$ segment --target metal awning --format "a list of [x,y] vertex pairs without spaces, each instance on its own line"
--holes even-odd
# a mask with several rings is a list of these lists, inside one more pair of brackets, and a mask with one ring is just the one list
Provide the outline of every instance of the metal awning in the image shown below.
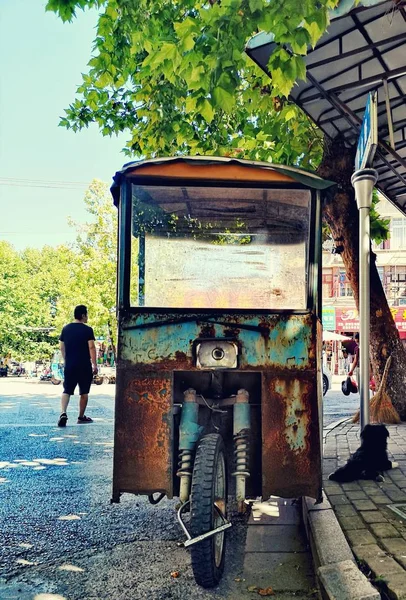
[[[377,188],[406,215],[406,0],[365,0],[361,3],[371,6],[363,6],[347,11],[348,2],[341,0],[338,9],[332,13],[330,26],[314,48],[309,50],[305,60],[307,68],[307,80],[297,82],[289,98],[303,109],[331,140],[339,134],[343,135],[349,146],[356,145],[369,91],[377,90],[378,94],[378,131],[379,143],[374,163],[379,175]],[[266,72],[269,59],[277,47],[271,34],[260,33],[250,40],[246,49],[248,55]]]

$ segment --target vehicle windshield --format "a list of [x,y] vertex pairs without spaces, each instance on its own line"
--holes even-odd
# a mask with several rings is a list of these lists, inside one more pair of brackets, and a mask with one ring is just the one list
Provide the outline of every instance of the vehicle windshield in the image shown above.
[[310,191],[301,189],[273,189],[250,187],[207,187],[192,185],[183,187],[139,185],[132,184],[132,233],[131,304],[137,306],[177,308],[300,309],[306,308],[307,257],[309,229]]

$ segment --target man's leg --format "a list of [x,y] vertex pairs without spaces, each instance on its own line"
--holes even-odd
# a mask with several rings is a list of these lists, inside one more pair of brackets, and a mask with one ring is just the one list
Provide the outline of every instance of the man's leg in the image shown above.
[[58,421],[57,425],[60,427],[65,427],[68,419],[66,411],[69,403],[70,398],[70,394],[63,392],[61,399],[61,414]]
[[79,416],[80,418],[84,416],[88,401],[88,394],[86,393],[87,394],[82,394],[80,395],[79,404]]
[[66,413],[70,399],[70,395],[64,392],[63,394],[62,392],[61,403],[61,413]]
[[70,397],[74,392],[76,385],[76,381],[72,377],[73,373],[65,367],[64,372],[63,392],[61,398],[61,414],[58,421],[58,427],[65,427],[68,419],[67,414],[67,410],[70,398]]
[[87,406],[88,400],[88,396],[90,389],[93,376],[92,371],[89,363],[89,368],[84,369],[78,373],[79,391],[79,410],[78,423],[92,423],[92,418],[85,416],[85,411]]

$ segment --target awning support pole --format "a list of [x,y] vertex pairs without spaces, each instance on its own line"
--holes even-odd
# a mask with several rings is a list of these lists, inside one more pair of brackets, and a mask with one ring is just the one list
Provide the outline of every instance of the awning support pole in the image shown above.
[[387,118],[388,124],[388,128],[390,144],[393,150],[395,150],[395,146],[393,126],[392,117],[389,94],[388,83],[386,77],[383,81],[384,87]]

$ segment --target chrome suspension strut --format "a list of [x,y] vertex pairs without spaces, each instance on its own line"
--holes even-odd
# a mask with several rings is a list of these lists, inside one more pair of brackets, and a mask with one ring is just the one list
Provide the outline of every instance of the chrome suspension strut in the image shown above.
[[244,499],[245,501],[246,479],[250,474],[248,469],[249,461],[249,437],[251,425],[250,416],[249,394],[245,389],[240,389],[237,394],[236,401],[233,411],[233,434],[234,444],[235,470],[232,474],[236,479],[236,496],[238,512],[243,513],[245,508]]
[[198,440],[202,430],[198,423],[199,406],[196,400],[196,391],[190,388],[184,392],[184,399],[179,430],[179,468],[176,475],[180,478],[180,491],[179,496],[182,504],[189,500],[190,488],[193,466],[193,456],[197,440]]

